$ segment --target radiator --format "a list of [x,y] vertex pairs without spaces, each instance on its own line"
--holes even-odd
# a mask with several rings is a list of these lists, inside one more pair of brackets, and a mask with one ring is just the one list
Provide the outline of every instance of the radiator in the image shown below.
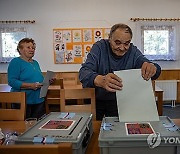
[[175,107],[175,102],[177,98],[177,84],[178,80],[156,80],[155,83],[155,85],[162,89],[163,91],[163,101],[172,101],[172,107]]

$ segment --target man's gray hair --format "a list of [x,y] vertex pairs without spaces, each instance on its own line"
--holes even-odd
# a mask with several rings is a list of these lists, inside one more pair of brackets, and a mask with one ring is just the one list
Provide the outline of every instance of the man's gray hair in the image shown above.
[[131,37],[131,39],[133,34],[131,29],[128,25],[119,23],[120,24],[116,24],[112,26],[110,31],[109,38],[111,38],[113,33],[118,29],[126,29],[124,30],[128,33],[130,33]]

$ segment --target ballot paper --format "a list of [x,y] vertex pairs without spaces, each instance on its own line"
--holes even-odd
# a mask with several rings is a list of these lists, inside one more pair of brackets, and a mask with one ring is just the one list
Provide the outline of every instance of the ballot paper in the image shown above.
[[122,82],[123,86],[122,90],[118,90],[116,93],[118,110],[119,118],[120,122],[131,122],[152,121],[159,121],[159,119],[155,98],[152,86],[151,80],[146,81],[142,78],[141,71],[140,69],[131,69],[129,70],[115,71],[114,73],[122,79]]
[[40,94],[40,98],[45,97],[46,97],[46,96],[48,89],[48,88],[50,84],[49,80],[50,80],[54,77],[55,73],[51,71],[47,71],[46,75],[42,84],[44,85],[41,87]]

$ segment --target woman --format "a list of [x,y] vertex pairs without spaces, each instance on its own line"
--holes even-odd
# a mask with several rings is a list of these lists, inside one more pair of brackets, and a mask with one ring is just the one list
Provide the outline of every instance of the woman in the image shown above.
[[36,46],[34,40],[29,38],[24,38],[18,43],[17,50],[19,52],[20,56],[13,59],[11,61],[8,67],[8,84],[12,87],[11,90],[13,92],[23,91],[26,92],[26,104],[27,102],[26,111],[26,118],[40,118],[45,112],[44,102],[44,98],[40,98],[40,89],[42,85],[43,79],[44,79],[39,65],[37,61],[33,59],[34,53],[35,55],[35,50]]

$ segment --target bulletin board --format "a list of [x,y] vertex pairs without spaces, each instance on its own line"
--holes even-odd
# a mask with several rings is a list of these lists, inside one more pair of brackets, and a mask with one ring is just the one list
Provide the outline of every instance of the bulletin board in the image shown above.
[[57,64],[80,64],[85,62],[87,55],[90,51],[94,43],[102,39],[108,39],[110,28],[69,28],[65,29],[53,29],[53,45],[54,59],[54,63]]

